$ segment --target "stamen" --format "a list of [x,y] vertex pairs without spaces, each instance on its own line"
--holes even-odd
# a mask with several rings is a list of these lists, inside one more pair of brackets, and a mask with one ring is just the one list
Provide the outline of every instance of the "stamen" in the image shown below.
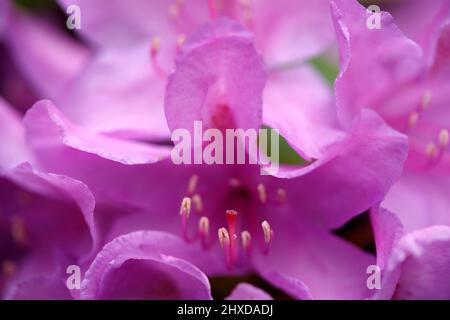
[[210,222],[209,224],[209,219],[206,217],[204,216],[200,218],[199,223],[199,232],[203,248],[206,249],[208,246],[207,239],[208,241]]
[[156,36],[152,38],[151,47],[151,54],[153,55],[157,55],[159,53],[161,45],[161,42],[160,37]]
[[262,184],[258,184],[257,189],[259,197],[260,200],[262,204],[266,204],[267,200],[267,194],[265,185],[261,183]]
[[427,144],[426,149],[426,153],[429,160],[433,161],[437,158],[438,154],[438,149],[435,144],[434,142],[431,142]]
[[16,265],[13,261],[9,260],[4,260],[2,263],[2,274],[7,278],[9,278],[13,276],[16,271]]
[[432,98],[432,94],[430,90],[425,90],[424,94],[423,95],[421,100],[421,104],[420,107],[422,111],[426,110],[430,104]]
[[449,131],[446,129],[442,129],[439,134],[439,144],[441,148],[442,149],[448,148],[447,147],[449,143],[450,138],[449,137]]
[[199,176],[195,174],[193,175],[192,175],[189,181],[188,186],[188,194],[190,194],[190,195],[194,193],[196,189],[198,183],[199,177]]
[[180,7],[178,3],[177,2],[173,2],[175,3],[170,4],[168,9],[168,13],[170,18],[174,19],[178,18],[178,17],[180,13]]
[[186,39],[186,36],[184,34],[180,34],[179,36],[178,34],[177,41],[177,51],[179,52]]
[[[230,244],[230,240],[229,235],[227,229],[222,227],[218,229],[218,236],[219,242],[222,248],[227,249],[228,248]],[[224,250],[226,251],[228,250]]]
[[28,244],[28,240],[26,228],[24,220],[19,217],[15,216],[12,218],[11,233],[12,237],[15,243],[20,246],[25,246]]
[[195,212],[200,213],[203,211],[203,204],[201,196],[199,194],[195,194],[192,198],[192,201],[194,205],[195,211]]
[[250,30],[254,30],[253,15],[251,5],[251,1],[249,0],[240,0],[239,3],[241,8],[243,12],[244,20],[247,26]]
[[411,113],[409,117],[408,124],[409,122],[409,128],[412,129],[417,125],[419,118],[419,113],[415,111],[416,112]]
[[184,197],[181,203],[180,211],[180,215],[182,219],[182,234],[185,240],[188,241],[190,240],[188,236],[188,222],[191,210],[191,199],[188,197]]
[[241,239],[243,248],[245,253],[246,253],[247,257],[250,256],[251,242],[252,241],[251,234],[247,231],[246,230],[241,233]]
[[279,204],[284,204],[286,200],[286,190],[282,188],[279,188],[277,191],[277,200]]
[[156,73],[160,78],[165,80],[167,76],[166,72],[164,71],[160,65],[157,60],[157,57],[160,51],[161,46],[161,42],[160,37],[156,36],[152,38],[151,45],[150,53],[151,57],[151,61],[153,68]]
[[182,216],[186,216],[188,218],[189,218],[191,209],[191,198],[187,197],[183,198],[183,199],[181,203],[180,211],[180,215]]
[[218,234],[219,242],[224,252],[225,260],[227,268],[230,270],[233,264],[231,254],[231,241],[230,236],[227,230],[228,229],[222,227],[222,228],[218,229]]
[[263,221],[261,225],[263,230],[264,237],[264,241],[266,245],[264,250],[264,254],[268,254],[271,245],[273,240],[273,231],[271,228],[270,224],[265,220],[266,221]]

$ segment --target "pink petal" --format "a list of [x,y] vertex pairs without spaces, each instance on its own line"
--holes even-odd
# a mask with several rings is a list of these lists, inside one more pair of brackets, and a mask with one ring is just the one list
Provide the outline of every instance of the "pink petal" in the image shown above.
[[31,155],[25,141],[25,131],[19,115],[12,108],[9,104],[0,97],[0,144],[1,148],[0,157],[0,172],[4,171],[30,159]]
[[329,87],[310,67],[306,66],[292,70],[271,72],[264,93],[264,123],[274,129],[278,129],[280,133],[298,153],[307,159],[319,159],[323,157],[327,147],[344,137],[344,133],[340,130],[336,116],[336,110],[333,104]]
[[8,21],[6,37],[6,43],[12,52],[13,57],[21,70],[26,76],[40,96],[44,98],[57,98],[61,96],[61,92],[66,91],[76,76],[84,66],[89,56],[89,51],[81,45],[63,33],[59,32],[55,27],[48,23],[26,14],[14,11]]
[[181,257],[187,254],[183,252],[184,244],[180,239],[165,233],[147,231],[123,235],[106,245],[93,262],[86,274],[82,284],[81,299],[211,299],[210,286],[208,279],[199,269]]
[[424,70],[424,64],[423,53],[420,47],[412,41],[404,36],[394,23],[392,17],[387,13],[382,13],[381,20],[382,29],[368,29],[366,25],[369,16],[364,7],[358,4],[356,0],[347,1],[335,0],[332,4],[332,14],[339,42],[341,65],[341,71],[335,85],[335,93],[338,105],[339,116],[343,122],[349,125],[361,108],[380,108],[380,98],[393,93],[393,91],[417,78]]
[[170,129],[185,128],[192,130],[194,121],[203,121],[204,127],[224,129],[229,128],[258,129],[261,123],[262,101],[262,92],[265,81],[265,70],[261,59],[254,47],[251,34],[235,23],[227,19],[220,19],[204,26],[187,41],[176,63],[176,71],[170,75],[166,90],[165,109],[168,124]]
[[164,89],[165,79],[161,79],[154,71],[150,62],[149,45],[124,50],[104,50],[92,59],[63,98],[58,100],[58,105],[65,114],[76,123],[90,130],[126,135],[131,138],[152,140],[161,139],[169,139],[169,132],[164,113]]
[[278,65],[300,60],[304,60],[318,54],[329,46],[334,39],[332,23],[329,14],[329,0],[317,0],[313,1],[303,0],[283,0],[274,2],[270,0],[260,0],[252,2],[252,19],[250,25],[256,36],[257,46],[262,52],[266,62],[270,66]]
[[37,103],[29,111],[25,117],[25,124],[27,131],[27,138],[30,145],[34,148],[50,148],[55,145],[59,145],[62,141],[69,147],[125,164],[139,164],[156,162],[168,156],[169,152],[168,148],[113,138],[87,130],[72,123],[49,101],[44,100]]
[[450,215],[449,217],[450,203],[449,195],[450,189],[450,180],[447,174],[438,171],[432,170],[417,172],[412,170],[408,170],[403,173],[401,178],[393,187],[384,200],[383,206],[396,213],[405,227],[405,231],[409,232],[435,225],[450,225]]
[[418,230],[403,237],[394,249],[388,265],[388,271],[393,275],[383,279],[383,286],[387,286],[399,276],[393,299],[439,299],[446,300],[450,299],[450,284],[448,280],[448,276],[450,272],[450,227],[446,226],[434,226],[424,229]]
[[301,204],[302,210],[326,223],[332,228],[336,228],[342,225],[354,216],[363,212],[382,200],[391,187],[400,177],[407,154],[407,138],[403,135],[386,125],[382,119],[372,110],[363,110],[358,122],[346,138],[332,147],[326,156],[305,167],[289,167],[281,168],[277,176],[284,178],[299,178],[287,180],[285,188],[289,191],[292,197]]

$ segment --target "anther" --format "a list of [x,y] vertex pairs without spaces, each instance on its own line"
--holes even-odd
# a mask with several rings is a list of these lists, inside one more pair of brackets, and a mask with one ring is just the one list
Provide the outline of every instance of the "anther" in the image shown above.
[[180,13],[180,7],[178,3],[176,2],[171,4],[170,4],[168,9],[169,17],[174,19],[178,17]]
[[421,100],[421,104],[420,106],[422,111],[426,110],[430,104],[432,98],[432,94],[430,90],[425,90],[424,94],[423,95]]
[[164,71],[160,65],[157,60],[157,57],[160,51],[161,45],[161,39],[157,36],[156,36],[152,38],[150,52],[151,57],[151,61],[153,68],[156,73],[160,78],[165,80],[167,76],[166,72]]
[[438,154],[438,149],[435,144],[434,142],[429,142],[426,147],[426,151],[427,157],[431,160],[435,160],[437,158]]
[[277,200],[279,204],[284,204],[286,200],[286,190],[282,188],[279,188],[277,191]]
[[266,221],[263,221],[261,225],[263,230],[264,240],[266,247],[265,245],[264,253],[266,254],[268,253],[273,240],[273,231],[269,223],[265,220]]
[[11,231],[11,235],[15,243],[20,246],[26,246],[28,242],[26,227],[24,222],[22,218],[15,216],[12,219]]
[[416,112],[411,113],[408,120],[409,128],[412,129],[417,125],[419,118],[419,113],[415,111]]
[[441,148],[444,149],[448,146],[449,142],[449,131],[446,129],[442,129],[439,134],[439,143]]
[[260,183],[259,185],[258,183],[257,189],[259,198],[262,204],[266,204],[267,200],[267,195],[266,188],[264,184]]
[[206,249],[208,245],[207,240],[208,240],[209,232],[210,225],[209,220],[207,217],[204,216],[200,218],[198,229],[199,227],[199,232],[203,248],[205,248]]
[[229,247],[230,243],[230,238],[227,229],[222,227],[218,229],[218,236],[219,242],[222,248],[227,249],[224,251],[227,251]]
[[186,197],[184,198],[183,199],[181,203],[180,212],[181,217],[182,216],[186,216],[188,219],[190,214],[191,208],[191,198],[187,197]]
[[188,231],[188,222],[191,210],[191,200],[188,196],[182,199],[180,210],[180,214],[182,222],[182,234],[185,240],[189,242]]
[[190,195],[194,193],[197,187],[198,182],[199,178],[199,176],[195,174],[191,176],[188,185],[188,194],[190,194]]
[[181,51],[180,50],[186,39],[186,36],[183,34],[181,34],[177,36],[177,51]]
[[243,246],[244,251],[248,257],[250,255],[251,241],[252,241],[251,234],[247,231],[246,230],[241,233],[242,248]]
[[196,213],[201,213],[203,210],[203,204],[201,196],[198,194],[196,194],[192,196],[192,202],[194,206],[194,209]]
[[156,36],[152,38],[151,45],[151,54],[153,55],[157,55],[159,53],[161,45],[161,41],[159,37],[157,36]]

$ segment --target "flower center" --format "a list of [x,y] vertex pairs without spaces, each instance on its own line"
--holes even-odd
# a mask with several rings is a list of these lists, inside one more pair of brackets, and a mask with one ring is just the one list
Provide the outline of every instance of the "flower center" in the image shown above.
[[[264,254],[269,254],[274,237],[274,232],[269,222],[261,217],[257,212],[259,208],[275,205],[283,205],[286,200],[286,189],[278,188],[275,192],[269,193],[265,184],[261,183],[252,188],[236,178],[230,178],[224,198],[225,206],[230,208],[225,211],[226,226],[220,226],[222,219],[216,216],[216,212],[208,212],[211,216],[204,215],[204,207],[202,196],[197,191],[199,176],[195,174],[188,180],[187,196],[182,199],[180,209],[182,236],[189,243],[200,242],[204,250],[208,250],[215,244],[210,235],[211,222],[218,226],[217,239],[223,251],[226,265],[231,270],[236,264],[242,251],[243,258],[249,258],[255,248],[253,232],[261,231],[256,238],[262,244],[259,249]],[[192,212],[199,216],[197,231],[193,235],[189,234],[188,228]],[[211,220],[217,217],[217,221]]]

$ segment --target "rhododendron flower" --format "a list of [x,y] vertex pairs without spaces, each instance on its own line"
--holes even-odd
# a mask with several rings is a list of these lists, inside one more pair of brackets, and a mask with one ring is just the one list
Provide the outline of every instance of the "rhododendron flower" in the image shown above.
[[[3,264],[0,292],[5,299],[213,299],[217,279],[233,280],[233,285],[221,299],[276,299],[270,287],[296,299],[364,299],[447,298],[450,291],[445,281],[449,269],[447,203],[439,195],[446,187],[428,182],[435,189],[413,196],[421,204],[440,199],[432,213],[402,203],[412,197],[401,190],[410,173],[427,182],[433,171],[446,173],[448,134],[444,117],[426,112],[445,110],[448,54],[446,3],[441,3],[439,14],[429,23],[433,41],[406,38],[386,12],[381,15],[381,30],[367,28],[367,11],[354,0],[210,1],[137,1],[131,6],[127,1],[57,1],[64,10],[70,5],[78,5],[82,16],[78,39],[57,30],[56,24],[19,10],[9,2],[0,0],[0,38],[22,77],[32,88],[30,97],[44,98],[30,107],[23,118],[0,99],[0,229],[11,235],[0,239],[0,260]],[[194,122],[223,135],[228,129],[251,133],[268,126],[283,136],[296,163],[280,163],[280,171],[261,176],[262,164],[175,164],[171,158],[173,133],[180,129],[194,135]],[[342,67],[333,91],[307,60],[326,51],[334,43],[338,44]],[[367,253],[356,240],[344,240],[340,233],[357,219],[367,217],[370,233],[356,227],[357,235],[367,237],[377,250]],[[381,269],[381,287],[371,291],[367,271],[370,266]],[[250,274],[266,284],[267,292],[247,281]],[[255,156],[253,149],[246,147],[246,159]],[[266,155],[277,150],[274,139]],[[195,154],[199,145],[186,149]],[[405,215],[414,209],[414,219]]]
[[[180,273],[181,264],[193,264],[208,275],[236,275],[256,271],[271,283],[298,298],[361,298],[370,296],[364,282],[366,266],[374,262],[372,257],[331,234],[331,230],[380,201],[400,172],[406,149],[404,137],[389,128],[372,111],[362,112],[360,121],[349,130],[339,129],[336,141],[325,156],[307,167],[284,168],[279,176],[297,178],[287,179],[259,176],[259,166],[175,166],[168,158],[143,166],[131,166],[141,151],[128,149],[123,159],[101,150],[110,138],[84,134],[78,125],[73,124],[50,103],[43,101],[35,105],[27,114],[25,121],[28,142],[36,157],[36,163],[45,170],[67,174],[86,183],[100,202],[128,212],[103,233],[103,241],[112,241],[97,256],[87,269],[80,296],[88,298],[156,297],[159,291],[141,292],[139,279],[116,282],[117,277],[129,277],[153,270],[154,261],[169,263],[170,279],[190,275],[195,271]],[[186,41],[180,52],[174,73],[170,76],[166,94],[166,111],[169,128],[190,127],[194,118],[215,128],[258,128],[262,122],[262,95],[266,69],[253,45],[251,33],[226,18],[206,25]],[[184,249],[175,252],[153,245],[153,237],[130,233],[142,229],[159,230],[176,234],[184,238]],[[163,257],[167,255],[183,260],[173,264]],[[204,286],[203,276],[198,275],[192,280]],[[355,169],[353,176],[345,173],[348,164]],[[116,286],[124,283],[134,285],[126,290]],[[328,280],[323,279],[322,267],[328,270]],[[336,186],[341,186],[339,196],[334,196]],[[162,157],[154,150],[148,157]],[[160,253],[149,250],[139,251],[145,245]],[[110,271],[111,261],[117,261],[117,266]],[[298,264],[285,263],[294,257]],[[104,283],[102,288],[95,287],[98,282]],[[147,281],[155,282],[150,274]],[[66,161],[58,161],[62,155]]]

